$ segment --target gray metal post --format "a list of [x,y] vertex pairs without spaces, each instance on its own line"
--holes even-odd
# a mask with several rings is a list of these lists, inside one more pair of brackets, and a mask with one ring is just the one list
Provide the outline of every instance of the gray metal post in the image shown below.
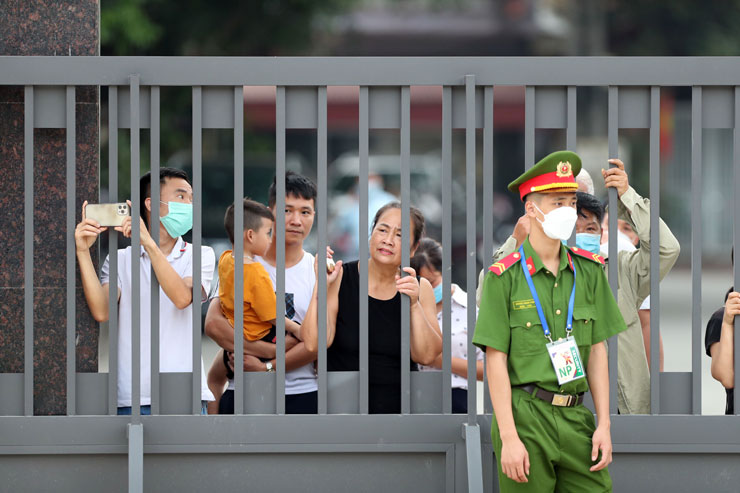
[[34,277],[33,273],[34,243],[34,182],[34,86],[25,86],[24,91],[24,414],[32,417],[34,413],[33,400],[33,386],[34,368],[33,364],[34,344]]
[[[568,86],[566,99],[567,109],[566,132],[566,148],[576,153],[577,141],[577,91],[575,86]],[[576,242],[576,231],[575,227],[567,243],[570,247],[575,246]]]
[[130,422],[127,426],[128,448],[128,493],[143,493],[143,425],[140,423],[134,424]]
[[536,123],[535,100],[535,86],[526,86],[525,91],[525,169],[531,168],[535,163],[535,127]]
[[650,357],[651,361],[650,370],[651,414],[660,414],[660,258],[659,254],[660,236],[659,230],[660,220],[660,87],[652,86],[650,93],[650,215],[650,301],[651,305],[650,328]]
[[[734,117],[733,140],[733,167],[734,185],[733,190],[740,190],[740,86],[734,86]],[[740,245],[740,195],[734,192],[733,197],[733,250]],[[740,337],[734,337],[733,369],[740,369]],[[733,264],[733,281],[734,291],[740,290],[740,262],[735,261]],[[734,390],[734,401],[733,403],[735,415],[740,415],[740,392]],[[740,334],[740,319],[735,317],[734,322],[735,334]],[[738,389],[738,384],[740,381],[739,372],[735,371],[734,389]]]
[[[109,339],[108,412],[111,416],[117,414],[118,338],[118,247],[118,232],[111,228],[109,228],[109,317],[108,321]],[[109,199],[112,204],[118,201],[118,88],[110,85],[109,92],[108,148]]]
[[[401,167],[400,171],[401,179],[402,235],[401,250],[402,256],[401,267],[408,267],[410,263],[411,226],[410,217],[410,86],[402,86],[401,91]],[[401,414],[410,414],[410,301],[408,297],[401,296]]]
[[701,310],[702,302],[701,276],[702,268],[702,244],[703,238],[702,215],[702,139],[703,128],[702,109],[702,86],[692,86],[692,132],[691,187],[691,235],[692,309],[691,313],[692,329],[691,333],[692,351],[692,414],[701,414],[701,359],[703,350]]
[[468,484],[468,493],[483,493],[483,475],[480,428],[477,424],[467,423],[463,425],[463,433],[466,443],[467,474]]
[[[243,328],[244,271],[244,256],[243,233],[240,233],[238,242],[235,233],[234,250],[234,258],[235,262],[234,279],[234,330],[234,414],[239,415],[244,413],[244,387],[243,356],[244,342]],[[244,209],[243,205],[244,193],[244,150],[243,146],[244,104],[243,86],[235,86],[233,107],[234,117],[234,139],[233,143],[234,163],[234,232],[244,232]]]
[[286,99],[284,86],[277,86],[276,91],[276,209],[275,219],[276,229],[274,239],[276,247],[276,330],[278,334],[276,352],[276,414],[285,414],[284,382],[285,378],[285,340],[284,336],[285,326],[285,208],[286,189],[285,184],[286,160]]
[[[494,181],[493,158],[494,118],[494,90],[493,86],[486,86],[484,92],[483,159],[483,251],[484,259],[483,268],[485,273],[492,260],[493,244],[493,195]],[[490,397],[487,374],[485,365],[486,361],[484,357],[484,370],[483,374],[484,414],[492,414],[492,403]]]
[[361,86],[359,96],[359,176],[360,180],[359,189],[360,196],[359,247],[359,284],[360,288],[359,295],[359,370],[360,374],[359,397],[359,413],[368,415],[369,409],[369,353],[368,330],[368,270],[369,248],[368,242],[369,216],[368,206],[369,198],[368,186],[369,174],[369,118],[370,114],[369,101],[369,90],[368,86]]
[[201,86],[194,86],[192,94],[192,164],[193,212],[192,245],[193,249],[192,270],[192,345],[192,414],[201,414],[201,309],[202,291],[201,270],[202,258],[201,254],[202,230],[202,96],[202,90]]
[[132,219],[131,228],[131,244],[132,258],[131,273],[132,320],[131,335],[132,401],[131,405],[132,411],[131,424],[140,424],[141,383],[140,295],[141,284],[140,273],[140,264],[141,258],[139,253],[141,245],[140,238],[140,219],[141,215],[139,179],[140,173],[140,109],[139,102],[140,78],[138,74],[129,76],[130,92],[130,153],[131,215]]
[[443,413],[448,414],[452,412],[451,395],[451,281],[452,218],[451,214],[452,206],[452,191],[451,187],[452,179],[452,87],[444,85],[442,103],[442,193],[443,213],[442,242],[443,248],[442,266],[443,298],[443,316],[442,320],[443,346],[443,360],[442,405]]
[[[477,364],[475,347],[472,342],[476,320],[476,302],[475,298],[476,284],[477,217],[476,190],[476,90],[474,75],[466,75],[464,79],[466,100],[466,126],[465,131],[466,143],[466,273],[468,302],[467,307],[467,325],[470,329],[467,333],[467,375],[468,387],[467,400],[469,425],[476,423],[477,407],[476,391],[477,387]],[[446,186],[452,186],[449,182]]]
[[[159,246],[159,239],[160,220],[159,216],[160,202],[160,182],[159,178],[160,168],[160,89],[157,85],[150,88],[150,174],[151,178],[150,187],[151,208],[150,219],[150,230],[155,243]],[[150,360],[150,374],[151,410],[152,414],[160,414],[160,362],[159,355],[160,351],[159,294],[159,284],[152,264],[150,272],[151,306],[151,316],[150,333],[151,337]]]
[[317,321],[319,329],[318,336],[318,414],[327,414],[328,383],[327,374],[327,289],[326,266],[327,226],[327,125],[327,89],[324,85],[318,88],[317,165],[317,203],[316,218],[318,222],[317,254],[318,276],[317,280],[318,286],[318,306]]
[[76,415],[76,288],[76,271],[75,240],[74,236],[76,212],[76,149],[75,86],[66,86],[66,213],[66,352],[66,365],[67,415]]
[[[615,299],[618,299],[618,275],[617,226],[618,196],[615,188],[608,188],[609,227],[610,235],[609,239],[608,276],[610,286]],[[609,158],[618,158],[619,138],[618,87],[609,85],[608,92],[608,142]],[[616,414],[618,410],[617,384],[618,378],[618,336],[612,336],[608,341],[608,360],[610,385],[609,390],[610,414]]]

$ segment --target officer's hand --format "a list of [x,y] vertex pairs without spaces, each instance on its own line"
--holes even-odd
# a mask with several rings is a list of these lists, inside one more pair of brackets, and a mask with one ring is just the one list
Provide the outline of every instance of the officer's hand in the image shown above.
[[610,435],[610,431],[606,428],[598,427],[597,428],[592,437],[592,462],[597,460],[599,451],[601,451],[601,458],[598,463],[591,467],[589,471],[593,472],[598,471],[607,467],[612,461],[612,444]]
[[609,159],[608,162],[617,166],[606,170],[602,169],[602,174],[607,188],[612,187],[617,189],[618,196],[620,197],[628,190],[629,186],[628,177],[624,169],[624,163],[618,159]]
[[88,202],[84,200],[82,207],[82,221],[77,225],[74,233],[76,249],[81,252],[90,249],[95,242],[100,233],[108,229],[99,225],[95,220],[86,218],[85,209]]
[[501,462],[502,470],[506,476],[518,483],[524,483],[528,482],[528,477],[530,470],[530,464],[527,450],[520,439],[517,436],[514,440],[502,443]]
[[517,244],[517,248],[522,245],[526,238],[529,234],[530,230],[530,222],[529,217],[525,214],[519,218],[514,228],[512,235],[516,240]]
[[728,296],[728,298],[725,304],[725,308],[723,322],[728,325],[733,325],[734,321],[734,317],[740,313],[740,293],[736,292],[731,292]]

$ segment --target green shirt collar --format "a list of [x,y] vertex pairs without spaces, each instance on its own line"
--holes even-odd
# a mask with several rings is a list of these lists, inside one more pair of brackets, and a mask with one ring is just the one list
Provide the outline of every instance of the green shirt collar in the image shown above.
[[[543,263],[529,242],[529,236],[524,241],[523,245],[525,256],[525,260],[531,257],[534,265],[535,274],[545,267]],[[568,251],[565,245],[561,241],[560,252],[560,261],[558,270],[559,272],[565,269],[568,265],[567,256],[568,258]]]

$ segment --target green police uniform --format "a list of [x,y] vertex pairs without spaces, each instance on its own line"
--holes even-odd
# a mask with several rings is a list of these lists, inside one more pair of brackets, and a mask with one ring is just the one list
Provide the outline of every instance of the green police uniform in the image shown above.
[[[581,404],[570,407],[559,407],[517,387],[531,384],[543,390],[560,394],[577,395],[588,391],[588,383],[585,377],[559,386],[546,346],[547,342],[533,297],[524,274],[518,251],[491,266],[484,280],[478,317],[473,342],[482,349],[491,347],[508,355],[508,369],[512,390],[512,411],[518,434],[529,453],[530,473],[527,483],[517,483],[502,474],[500,462],[501,441],[495,415],[492,424],[492,439],[497,458],[501,491],[545,491],[590,492],[611,491],[611,482],[607,469],[590,473],[592,444],[591,440],[595,427],[593,414]],[[527,239],[523,247],[526,262],[553,340],[566,337],[566,323],[568,304],[574,281],[574,267],[577,275],[573,313],[573,335],[579,348],[584,368],[587,369],[591,346],[627,328],[603,273],[601,257],[579,249],[561,246],[558,272],[549,272]],[[531,184],[531,176],[537,177],[537,167],[544,172],[562,163],[563,156],[578,163],[572,170],[580,169],[580,161],[575,154],[560,152],[547,157],[510,186],[547,186]],[[548,190],[570,190],[564,187],[551,186]]]

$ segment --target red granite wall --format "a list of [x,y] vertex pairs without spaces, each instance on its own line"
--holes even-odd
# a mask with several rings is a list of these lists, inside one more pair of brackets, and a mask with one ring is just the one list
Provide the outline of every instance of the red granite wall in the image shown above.
[[[66,172],[65,129],[35,129],[34,137],[34,413],[42,415],[66,414]],[[0,87],[0,253],[0,373],[23,372],[24,228],[23,166],[24,162],[24,128],[23,87]],[[4,0],[0,9],[0,55],[99,56],[99,2],[95,0]],[[99,93],[97,87],[78,87],[76,98],[76,217],[84,199],[96,201],[99,195]],[[77,372],[97,372],[98,327],[86,307],[77,273],[77,335]]]

